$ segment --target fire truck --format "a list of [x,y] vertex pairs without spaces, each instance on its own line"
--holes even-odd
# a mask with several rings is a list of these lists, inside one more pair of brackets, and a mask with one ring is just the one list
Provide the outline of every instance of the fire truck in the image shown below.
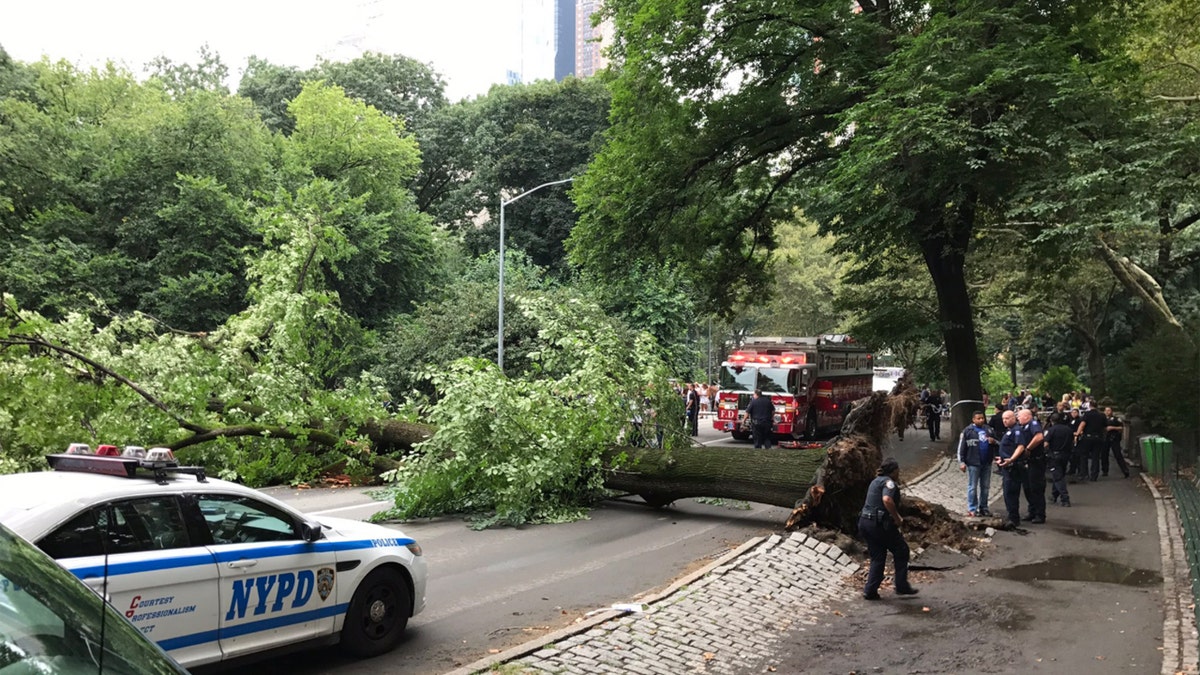
[[822,335],[814,337],[750,337],[722,363],[715,429],[731,433],[734,439],[744,440],[750,437],[750,427],[745,410],[756,388],[771,399],[775,407],[773,433],[777,438],[813,440],[820,432],[839,429],[853,402],[873,393],[873,354],[847,335]]

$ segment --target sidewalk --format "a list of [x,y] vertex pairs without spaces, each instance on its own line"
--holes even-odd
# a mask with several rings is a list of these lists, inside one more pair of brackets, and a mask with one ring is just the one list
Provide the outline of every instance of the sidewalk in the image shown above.
[[[1146,476],[1071,485],[1073,508],[1048,507],[1048,523],[981,538],[979,560],[931,551],[913,560],[956,569],[914,571],[913,577],[922,594],[901,600],[884,588],[882,601],[871,603],[860,599],[860,563],[836,548],[798,532],[754,540],[647,601],[642,612],[605,612],[574,626],[454,671],[453,675],[487,672],[513,673],[797,673],[1134,672],[1197,673],[1197,635],[1188,554],[1174,500]],[[904,493],[937,502],[960,515],[965,508],[965,478],[947,458],[910,482]]]

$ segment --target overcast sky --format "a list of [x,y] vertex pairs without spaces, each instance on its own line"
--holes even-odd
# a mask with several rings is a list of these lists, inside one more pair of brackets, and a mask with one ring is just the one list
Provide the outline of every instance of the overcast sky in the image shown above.
[[207,43],[234,72],[233,88],[248,56],[253,54],[279,64],[310,67],[319,55],[346,61],[365,49],[402,54],[430,64],[443,75],[451,101],[486,93],[491,84],[504,81],[506,70],[520,70],[521,0],[211,0],[185,3],[168,0],[4,0],[0,16],[0,44],[18,61],[34,61],[44,55],[85,65],[99,64],[108,59],[124,63],[134,73],[142,76],[144,63],[161,54],[176,62],[196,62],[199,46]]

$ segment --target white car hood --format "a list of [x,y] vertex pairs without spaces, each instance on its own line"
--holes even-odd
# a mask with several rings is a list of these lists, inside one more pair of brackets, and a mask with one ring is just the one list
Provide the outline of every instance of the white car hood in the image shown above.
[[331,528],[340,535],[348,537],[367,537],[374,538],[397,537],[406,537],[404,533],[399,530],[357,520],[336,517],[318,516],[311,518],[324,526]]

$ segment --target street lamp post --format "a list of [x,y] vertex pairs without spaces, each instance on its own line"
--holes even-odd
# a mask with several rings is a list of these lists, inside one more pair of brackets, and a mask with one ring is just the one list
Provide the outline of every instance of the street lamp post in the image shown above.
[[572,182],[575,178],[567,178],[560,180],[544,183],[526,191],[508,200],[501,199],[500,208],[499,262],[498,319],[498,338],[497,365],[502,373],[504,369],[504,298],[505,230],[505,207],[536,191],[546,187]]

